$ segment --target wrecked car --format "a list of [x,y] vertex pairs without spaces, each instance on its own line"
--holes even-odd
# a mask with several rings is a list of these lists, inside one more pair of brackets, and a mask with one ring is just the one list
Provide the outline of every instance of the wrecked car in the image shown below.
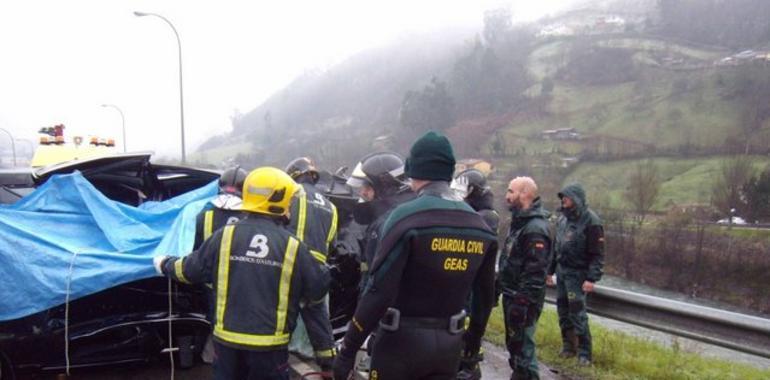
[[[115,286],[18,318],[0,321],[0,380],[23,378],[38,372],[60,372],[90,367],[146,362],[160,359],[169,348],[169,321],[172,326],[175,363],[182,368],[192,366],[198,358],[210,329],[206,316],[205,290],[201,287],[172,282],[160,277],[152,277]],[[111,200],[133,206],[164,201],[210,184],[218,179],[219,172],[171,165],[159,165],[150,162],[150,153],[126,153],[97,158],[67,162],[38,169],[0,171],[0,203],[9,204],[19,201],[57,174],[79,173],[102,194]],[[323,173],[317,186],[335,203],[340,214],[338,246],[328,257],[334,280],[330,292],[330,314],[335,336],[341,336],[356,307],[359,279],[357,255],[355,249],[358,229],[352,219],[352,210],[357,200],[341,175]]]

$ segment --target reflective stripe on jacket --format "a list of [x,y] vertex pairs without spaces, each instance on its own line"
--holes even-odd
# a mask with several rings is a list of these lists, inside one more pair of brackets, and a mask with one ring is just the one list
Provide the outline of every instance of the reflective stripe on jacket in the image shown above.
[[196,230],[193,250],[199,248],[203,242],[212,236],[214,232],[226,225],[236,223],[245,216],[243,212],[239,210],[229,210],[217,208],[213,208],[211,209],[205,210],[198,214],[196,218]]
[[289,230],[296,235],[298,239],[306,244],[315,258],[321,262],[325,263],[331,245],[336,237],[338,216],[336,206],[331,202],[312,185],[308,184],[302,184],[304,191],[294,198],[291,205]]
[[216,300],[213,335],[220,343],[237,348],[256,350],[284,349],[295,326],[300,300],[316,302],[322,299],[328,291],[329,275],[327,268],[313,259],[306,246],[295,238],[274,219],[254,214],[245,219],[234,225],[228,225],[214,233],[198,250],[183,258],[170,258],[163,263],[163,273],[181,282],[198,283],[213,283]]

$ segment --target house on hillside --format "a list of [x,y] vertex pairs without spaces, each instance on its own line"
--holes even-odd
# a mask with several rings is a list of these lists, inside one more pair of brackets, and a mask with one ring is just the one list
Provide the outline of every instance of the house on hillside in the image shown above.
[[746,50],[741,52],[734,55],[733,57],[738,60],[750,60],[757,56],[757,52],[756,52],[752,50]]
[[625,29],[626,21],[622,17],[614,15],[608,15],[606,16],[601,16],[596,19],[592,28],[592,32],[606,33],[621,32]]
[[574,128],[560,128],[558,129],[545,130],[540,133],[540,138],[548,140],[578,140],[581,138],[581,134]]
[[589,9],[583,9],[569,12],[551,20],[550,22],[542,26],[538,32],[536,37],[557,37],[581,35],[592,35],[624,32],[630,21],[616,14],[600,12]]
[[561,160],[561,167],[564,168],[568,168],[578,163],[579,163],[579,157],[563,157],[559,160]]
[[753,61],[758,62],[766,62],[770,61],[770,52],[760,52],[753,57]]
[[770,61],[770,52],[764,51],[745,50],[736,54],[731,55],[718,60],[714,64],[717,66],[735,66],[752,63],[765,63]]
[[476,169],[482,172],[485,176],[489,177],[494,169],[493,165],[489,162],[485,160],[481,159],[464,159],[457,162],[455,168],[455,173],[459,173],[465,170],[470,169]]
[[384,135],[380,135],[373,139],[371,145],[373,149],[378,150],[390,150],[393,144],[393,136],[389,134]]
[[569,26],[560,23],[548,25],[544,27],[538,32],[537,37],[553,37],[570,36],[575,35],[575,30]]

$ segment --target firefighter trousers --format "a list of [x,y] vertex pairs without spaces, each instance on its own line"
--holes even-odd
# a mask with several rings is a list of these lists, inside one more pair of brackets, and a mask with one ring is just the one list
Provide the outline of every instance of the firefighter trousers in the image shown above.
[[286,349],[275,351],[254,351],[232,348],[215,341],[214,345],[216,356],[213,364],[215,380],[289,380],[288,352]]

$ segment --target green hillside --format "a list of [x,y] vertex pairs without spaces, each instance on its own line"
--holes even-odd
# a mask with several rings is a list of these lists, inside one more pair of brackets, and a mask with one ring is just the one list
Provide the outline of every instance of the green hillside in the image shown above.
[[[708,205],[710,200],[712,184],[719,171],[720,165],[727,157],[713,156],[715,157],[686,159],[658,158],[651,160],[659,169],[660,177],[662,181],[660,195],[654,207],[655,211],[664,211],[669,209],[674,205]],[[569,175],[564,179],[562,186],[576,181],[581,183],[592,198],[603,206],[614,208],[621,208],[625,206],[623,195],[628,183],[628,179],[634,168],[641,160],[625,160],[606,163],[585,163],[580,165]],[[770,166],[770,157],[754,156],[754,169],[761,170]]]
[[[655,159],[665,179],[661,196],[654,208],[661,211],[675,204],[709,204],[710,187],[719,161],[729,155],[748,153],[756,156],[758,165],[767,165],[770,143],[770,22],[751,11],[769,6],[760,0],[739,0],[734,7],[715,0],[666,5],[671,13],[659,13],[662,2],[617,0],[597,9],[584,8],[527,25],[510,25],[511,14],[497,10],[480,31],[452,30],[404,38],[387,45],[363,52],[326,71],[304,74],[253,110],[233,120],[233,132],[207,141],[193,160],[218,165],[234,161],[248,167],[269,164],[279,166],[300,155],[312,156],[323,168],[350,166],[367,152],[386,149],[405,154],[413,138],[428,129],[441,129],[452,139],[459,158],[480,158],[492,161],[497,169],[492,181],[500,195],[511,176],[532,175],[549,195],[566,182],[579,178],[595,194],[599,189],[610,207],[624,207],[621,195],[627,184],[629,170],[639,159]],[[738,51],[751,48],[750,58],[739,58]],[[697,32],[683,27],[691,20],[699,28]],[[740,19],[755,20],[749,29]],[[542,32],[552,30],[568,31],[557,35]],[[620,19],[624,22],[613,26],[606,21]]]
[[[697,47],[654,38],[624,36],[581,39],[566,38],[541,44],[528,57],[528,71],[540,82],[528,90],[529,97],[543,102],[540,109],[514,119],[489,138],[482,151],[492,156],[503,178],[495,185],[503,192],[507,177],[528,174],[546,182],[547,196],[568,182],[581,181],[599,205],[614,208],[627,208],[622,196],[629,183],[629,175],[639,160],[652,158],[659,168],[663,180],[660,196],[653,209],[661,212],[675,205],[710,205],[712,184],[726,153],[767,152],[770,128],[761,127],[747,132],[745,126],[746,100],[734,94],[744,67],[714,65],[726,53],[721,49]],[[620,74],[608,76],[609,80],[601,83],[574,79],[573,61],[582,59],[578,50],[590,51],[600,57],[590,63],[601,66],[601,59],[627,56]],[[578,136],[566,138],[547,138],[542,131],[573,128]],[[770,162],[768,156],[755,156],[755,168],[764,169]],[[544,82],[552,82],[551,91],[544,91]],[[600,68],[610,72],[617,68]],[[593,73],[581,72],[584,77]],[[694,154],[700,158],[686,158]]]
[[[725,77],[732,77],[736,69],[716,66],[712,63],[724,55],[723,51],[685,46],[659,39],[620,37],[587,40],[567,39],[548,43],[539,47],[529,56],[528,71],[542,83],[545,79],[553,82],[553,90],[544,96],[539,85],[529,91],[531,96],[543,96],[548,100],[542,112],[514,122],[490,138],[489,144],[502,136],[506,142],[505,149],[508,154],[522,150],[537,153],[557,151],[566,154],[580,155],[584,144],[573,141],[553,143],[538,141],[539,133],[544,130],[562,128],[575,128],[589,140],[593,138],[619,139],[621,143],[631,146],[636,145],[635,150],[646,149],[645,144],[652,144],[660,150],[692,150],[719,151],[726,143],[743,135],[740,113],[744,110],[744,104],[726,95],[730,90]],[[630,58],[628,80],[600,84],[580,83],[560,78],[560,73],[567,71],[570,64],[569,57],[577,49],[598,49],[619,49]],[[768,131],[763,131],[754,136],[763,139],[768,136]]]

